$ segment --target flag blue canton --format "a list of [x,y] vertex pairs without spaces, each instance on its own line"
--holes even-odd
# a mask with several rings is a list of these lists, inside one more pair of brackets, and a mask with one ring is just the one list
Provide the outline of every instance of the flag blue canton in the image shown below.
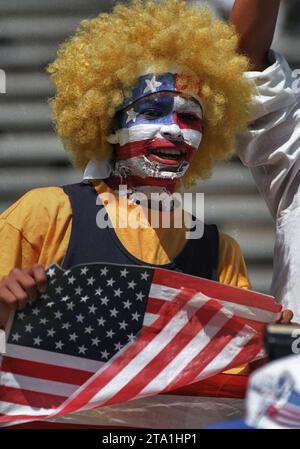
[[128,342],[133,342],[142,326],[152,279],[153,270],[142,267],[128,266],[124,267],[101,264],[89,264],[77,266],[66,272],[56,265],[50,266],[46,271],[48,282],[46,292],[36,301],[27,305],[24,310],[17,312],[8,339],[8,343],[79,357],[106,362]]

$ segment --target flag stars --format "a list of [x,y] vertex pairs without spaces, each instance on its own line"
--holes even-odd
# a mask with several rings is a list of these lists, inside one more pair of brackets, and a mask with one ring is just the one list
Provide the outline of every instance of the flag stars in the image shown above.
[[81,346],[79,346],[78,349],[78,353],[81,354],[85,355],[85,354],[87,350],[87,348],[83,345]]
[[105,268],[101,269],[101,271],[100,275],[103,276],[107,276],[107,274],[109,270],[108,271],[107,267],[103,267]]
[[87,281],[87,285],[93,285],[95,281],[95,278],[94,277],[90,277]]
[[107,305],[109,301],[109,297],[108,299],[106,295],[105,297],[101,298],[100,299],[102,305]]
[[69,341],[71,341],[75,342],[78,337],[78,336],[75,332],[71,334],[69,334]]
[[80,286],[75,289],[75,294],[81,296],[83,290]]
[[92,306],[89,306],[89,313],[91,314],[95,314],[95,313],[97,309],[97,306],[96,308],[93,304]]
[[140,291],[137,295],[136,293],[136,300],[141,301],[143,301],[143,299],[145,295],[141,292]]
[[109,351],[108,353],[107,350],[103,350],[105,351],[101,351],[101,358],[104,359],[108,359],[109,355]]
[[60,311],[58,311],[54,313],[55,318],[59,320],[61,320],[61,319],[63,315]]
[[116,351],[117,349],[117,351],[121,349],[123,345],[119,342],[115,344],[114,345]]
[[131,307],[132,303],[128,300],[127,301],[123,301],[123,308],[125,309],[129,309]]
[[71,326],[72,325],[68,322],[64,323],[63,322],[62,329],[70,330],[69,329]]
[[52,301],[50,303],[49,301],[46,305],[46,307],[50,307],[49,308],[53,307],[55,303]]
[[120,273],[121,277],[125,277],[126,278],[128,273],[130,272],[125,268],[124,269],[120,271]]
[[145,272],[143,273],[141,273],[141,280],[146,280],[146,282],[149,277],[150,276],[149,273]]
[[86,303],[86,302],[89,298],[90,297],[86,295],[82,297],[81,298],[80,302]]
[[18,341],[21,337],[18,333],[14,333],[12,336],[12,341],[14,341],[18,342]]
[[155,75],[149,80],[150,79],[145,79],[146,86],[143,92],[144,93],[153,93],[157,91],[157,88],[161,86],[163,84],[160,82],[156,81],[156,77]]
[[123,293],[121,289],[119,288],[116,290],[114,290],[114,296],[117,297],[121,297],[122,292]]
[[126,124],[132,121],[133,123],[136,122],[136,119],[139,114],[140,113],[136,112],[133,108],[127,111],[127,113]]
[[132,315],[132,320],[134,320],[138,321],[140,316],[142,316],[136,312],[135,313],[130,315]]
[[60,286],[56,288],[55,291],[56,294],[60,295],[63,290],[64,289]]
[[56,272],[55,274],[55,270],[54,268],[50,268],[47,273],[47,277],[48,275],[51,279],[54,275],[55,277]]
[[133,289],[133,291],[136,285],[137,285],[136,282],[135,283],[133,279],[132,281],[128,282],[128,289]]
[[81,314],[81,313],[77,315],[76,318],[77,322],[82,323],[85,317]]
[[19,312],[17,315],[17,319],[22,320],[24,319],[25,315],[25,313],[23,312]]
[[110,310],[110,316],[113,317],[117,317],[118,312],[119,313],[117,309],[115,308],[114,308]]
[[67,310],[69,310],[73,311],[73,310],[75,306],[76,305],[72,302],[71,302],[67,304]]
[[40,345],[42,341],[43,340],[39,337],[37,337],[33,339],[33,344],[37,346],[41,346]]
[[86,267],[82,268],[80,274],[82,275],[86,275],[88,271],[88,269],[89,268]]
[[70,298],[67,294],[66,296],[62,297],[61,301],[63,302],[67,302]]
[[129,341],[132,343],[134,342],[136,338],[134,334],[132,333],[128,335],[127,336]]
[[31,333],[31,332],[33,328],[34,327],[30,324],[29,324],[25,326],[25,332],[30,333]]
[[57,342],[55,342],[55,349],[62,350],[62,349],[64,345],[64,343],[60,340]]
[[125,330],[128,325],[128,323],[126,323],[123,319],[123,321],[118,323],[120,328],[121,329]]
[[40,313],[40,309],[36,307],[32,310],[32,314],[36,316]]
[[113,336],[115,333],[111,328],[110,330],[106,332],[106,337],[109,338],[113,338]]
[[69,284],[73,285],[76,280],[77,279],[73,276],[69,277],[71,278],[68,278],[68,284]]
[[41,318],[39,321],[40,324],[45,325],[46,325],[46,324],[49,320],[45,318]]
[[103,289],[101,288],[99,288],[95,290],[95,295],[98,296],[96,295],[100,296],[101,296],[101,295],[103,291]]
[[98,346],[98,345],[100,342],[99,338],[97,337],[95,338],[93,338],[92,341],[92,346]]
[[89,326],[85,328],[84,333],[91,334],[94,330],[95,329],[91,326]]
[[54,334],[57,332],[52,328],[48,330],[47,331],[47,336],[50,337],[54,337]]
[[41,299],[45,300],[49,299],[49,295],[45,293],[41,295]]
[[99,326],[104,326],[104,325],[106,321],[102,316],[101,318],[97,319],[98,325]]
[[113,285],[115,282],[116,281],[112,278],[108,280],[107,281],[107,286],[109,286],[113,287]]

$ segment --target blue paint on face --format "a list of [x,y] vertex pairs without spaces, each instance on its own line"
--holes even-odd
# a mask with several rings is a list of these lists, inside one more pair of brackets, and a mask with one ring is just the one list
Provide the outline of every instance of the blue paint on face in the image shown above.
[[171,125],[175,123],[173,115],[174,107],[174,96],[170,95],[162,95],[164,96],[147,97],[143,100],[140,101],[132,108],[118,113],[116,119],[116,125],[117,129],[124,128],[130,128],[133,126],[144,124],[156,124]]
[[124,100],[123,104],[118,108],[119,110],[127,107],[131,104],[135,102],[143,97],[152,93],[164,91],[168,91],[172,92],[176,91],[176,75],[168,72],[167,73],[156,75],[150,73],[140,77],[139,78],[134,88],[133,88],[131,97]]

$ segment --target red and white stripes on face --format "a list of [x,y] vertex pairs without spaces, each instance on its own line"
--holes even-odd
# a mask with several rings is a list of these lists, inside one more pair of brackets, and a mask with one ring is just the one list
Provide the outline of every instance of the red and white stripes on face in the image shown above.
[[161,92],[144,97],[126,109],[117,114],[116,121],[117,125],[115,133],[109,137],[109,142],[116,145],[116,153],[115,176],[162,179],[169,180],[175,180],[184,175],[195,155],[201,142],[203,129],[202,124],[203,114],[201,105],[193,98],[168,92]]

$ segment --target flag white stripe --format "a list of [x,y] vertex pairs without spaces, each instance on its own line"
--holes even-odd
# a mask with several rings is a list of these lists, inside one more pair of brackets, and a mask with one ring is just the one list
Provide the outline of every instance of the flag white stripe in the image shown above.
[[244,350],[244,346],[255,334],[255,330],[246,325],[245,325],[237,335],[228,342],[228,343],[218,354],[202,372],[195,380],[195,382],[201,379],[209,377],[212,372],[214,373],[220,366],[224,367],[230,363],[240,352]]
[[[155,136],[157,139],[157,133],[159,130],[160,126],[156,125],[150,125],[145,124],[141,125],[136,125],[129,128],[125,128],[117,130],[115,134],[119,137],[117,139],[113,138],[113,143],[118,143],[122,146],[131,143],[144,140],[153,139]],[[190,145],[196,149],[198,148],[199,139],[201,140],[202,133],[196,130],[190,129],[182,129],[181,131],[184,139],[186,143]]]
[[122,371],[117,374],[101,391],[92,398],[90,402],[102,402],[107,400],[123,387],[136,375],[157,355],[163,350],[174,337],[178,333],[178,329],[180,329],[188,322],[189,318],[185,310],[180,310],[151,342],[133,359],[124,367]]
[[[261,322],[270,322],[277,318],[278,314],[273,312],[267,311],[263,309],[258,308],[235,303],[228,301],[223,301],[217,298],[216,301],[224,306],[231,311],[236,315],[242,318],[253,320]],[[159,299],[167,301],[171,301],[179,294],[180,290],[174,288],[162,286],[159,284],[152,284],[150,291],[149,296],[154,299]]]
[[198,333],[177,355],[142,391],[141,396],[150,394],[158,390],[156,388],[164,388],[170,384],[177,376],[191,361],[195,356],[209,344],[211,340],[227,322],[232,317],[227,315],[225,310],[222,309],[216,313],[209,321]]
[[38,408],[32,407],[18,404],[14,404],[9,402],[1,401],[1,413],[9,416],[24,415],[28,415],[37,416],[46,414],[46,415],[54,411],[52,410],[54,409]]
[[34,378],[28,376],[18,375],[14,375],[10,373],[6,372],[2,372],[0,378],[0,385],[3,385],[14,388],[17,388],[34,392],[50,394],[59,396],[66,397],[73,393],[78,387],[78,385],[74,385],[72,384]]
[[76,357],[64,354],[54,353],[48,351],[11,344],[7,344],[7,353],[6,357],[12,357],[24,360],[29,360],[33,362],[43,363],[68,368],[76,369],[85,371],[93,373],[97,370],[101,368],[104,363],[98,361]]

